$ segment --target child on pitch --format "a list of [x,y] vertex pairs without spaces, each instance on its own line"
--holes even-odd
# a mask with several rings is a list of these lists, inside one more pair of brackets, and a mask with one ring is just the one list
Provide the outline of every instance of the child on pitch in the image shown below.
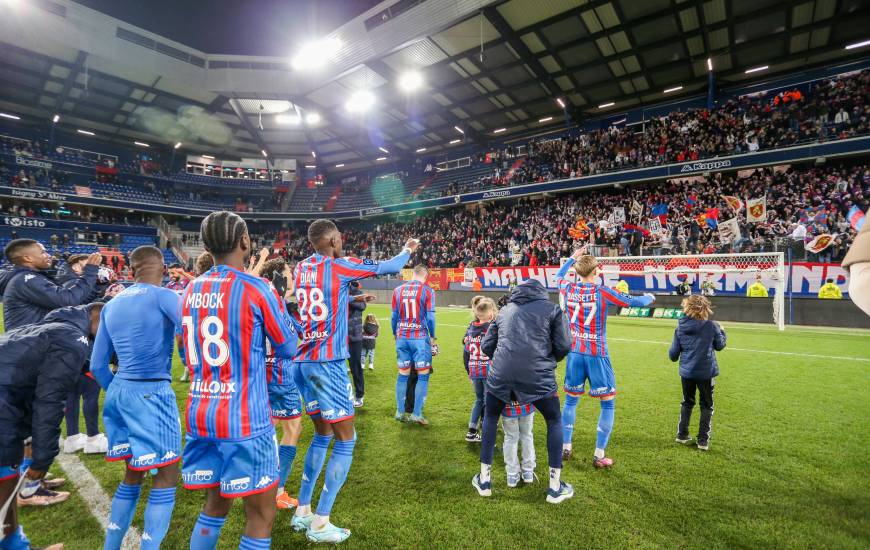
[[475,393],[475,401],[472,407],[468,428],[465,438],[466,442],[481,442],[481,436],[478,426],[483,413],[484,405],[485,382],[491,363],[491,359],[483,353],[480,347],[481,342],[496,314],[496,306],[492,300],[483,296],[476,296],[471,300],[474,319],[468,327],[463,340],[464,346],[463,356],[465,368]]
[[376,315],[372,314],[368,314],[364,320],[363,329],[362,351],[361,364],[364,370],[368,361],[369,363],[369,369],[373,371],[375,363],[375,354],[376,342],[379,331],[379,322]]
[[712,312],[711,302],[705,297],[694,295],[683,300],[682,305],[685,316],[680,318],[669,353],[670,361],[679,361],[679,371],[681,378],[683,397],[677,433],[676,442],[686,445],[690,444],[692,439],[689,434],[689,425],[697,391],[700,399],[701,413],[697,438],[697,448],[704,451],[708,451],[713,411],[713,401],[714,379],[719,373],[715,351],[720,351],[726,347],[726,334],[719,324],[709,319]]
[[[535,482],[536,457],[533,433],[534,415],[535,407],[531,404],[520,404],[515,401],[506,406],[502,414],[502,425],[504,433],[503,452],[507,478],[507,485],[512,488],[518,485],[520,478],[528,485]],[[518,457],[518,449],[521,445],[522,463]]]

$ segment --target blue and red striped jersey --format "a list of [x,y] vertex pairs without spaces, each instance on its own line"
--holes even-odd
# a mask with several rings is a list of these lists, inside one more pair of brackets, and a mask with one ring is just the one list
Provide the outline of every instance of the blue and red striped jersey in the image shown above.
[[398,314],[398,319],[396,327],[396,339],[422,339],[430,337],[427,325],[427,313],[435,311],[435,301],[434,290],[424,283],[417,281],[409,281],[394,289],[392,297],[392,311]]
[[183,337],[185,357],[191,380],[187,406],[186,431],[198,437],[221,439],[243,439],[255,436],[269,429],[272,425],[266,382],[266,350],[263,342],[268,338],[272,346],[292,353],[295,349],[297,335],[286,311],[283,301],[279,300],[269,282],[225,265],[217,265],[190,283],[182,296],[180,331]]
[[517,418],[527,416],[531,414],[536,410],[533,404],[520,404],[516,402],[507,403],[501,415],[507,418]]
[[337,259],[315,254],[297,264],[294,276],[298,309],[294,317],[301,332],[301,343],[297,350],[294,361],[323,362],[343,360],[349,358],[348,345],[348,304],[349,286],[352,281],[374,276],[378,273],[378,263],[368,259],[364,260],[348,257]]
[[572,339],[571,352],[596,356],[608,356],[608,351],[606,341],[606,325],[608,304],[612,304],[622,307],[628,307],[632,302],[632,297],[596,283],[577,283],[560,280],[559,285],[559,290],[563,300],[565,311],[568,316]]
[[474,321],[469,325],[464,338],[465,355],[467,362],[468,373],[470,379],[482,379],[487,377],[492,361],[480,348],[480,344],[490,325],[490,322],[482,323],[478,321]]

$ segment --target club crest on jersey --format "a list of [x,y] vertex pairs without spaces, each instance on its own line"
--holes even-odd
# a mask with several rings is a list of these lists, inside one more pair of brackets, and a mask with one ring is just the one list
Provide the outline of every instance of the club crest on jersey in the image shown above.
[[190,392],[192,393],[216,395],[228,395],[236,392],[236,382],[224,382],[212,381],[207,383],[201,379],[198,379],[190,383]]
[[234,492],[243,491],[249,488],[251,480],[250,476],[231,480],[228,482],[221,482],[221,491],[232,491]]

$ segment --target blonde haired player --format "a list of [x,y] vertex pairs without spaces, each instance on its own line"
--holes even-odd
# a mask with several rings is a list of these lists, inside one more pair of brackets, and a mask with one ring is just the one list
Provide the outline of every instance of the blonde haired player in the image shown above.
[[[614,462],[604,454],[613,426],[615,408],[614,399],[616,392],[615,379],[606,344],[606,322],[608,305],[612,304],[620,307],[639,306],[649,306],[655,299],[651,293],[636,298],[598,284],[598,264],[596,258],[585,254],[585,247],[575,252],[560,269],[557,276],[561,301],[569,321],[572,339],[571,350],[568,354],[564,387],[566,399],[562,415],[563,433],[563,459],[569,459],[572,454],[572,437],[578,399],[585,391],[585,383],[589,381],[589,396],[600,400],[601,411],[598,424],[596,446],[593,457],[593,465],[597,468],[610,468]],[[579,282],[573,282],[567,279],[568,271],[573,268],[579,278]]]

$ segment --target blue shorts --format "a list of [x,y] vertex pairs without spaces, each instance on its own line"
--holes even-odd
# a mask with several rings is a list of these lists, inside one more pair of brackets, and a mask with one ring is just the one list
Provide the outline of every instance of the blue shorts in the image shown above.
[[193,490],[211,488],[220,486],[220,495],[226,498],[239,498],[266,491],[276,486],[278,482],[278,445],[274,429],[270,429],[256,436],[242,440],[223,440],[197,437],[191,434],[187,434],[183,457],[182,479],[185,488]]
[[396,342],[397,358],[398,369],[410,369],[413,365],[417,371],[424,371],[431,368],[432,358],[432,347],[429,339],[398,339]]
[[297,386],[293,383],[288,384],[272,384],[268,385],[268,392],[272,419],[290,419],[299,418],[302,413],[302,407],[301,400]]
[[311,416],[320,415],[322,419],[329,423],[333,423],[353,418],[354,414],[353,399],[354,395],[352,386],[347,375],[347,369],[345,360],[326,362],[294,362],[293,367],[294,379],[305,404],[306,413]]
[[106,392],[103,409],[103,419],[109,448],[104,458],[108,461],[128,460],[128,469],[143,471],[165,466],[179,461],[181,457],[181,431],[178,406],[174,392],[169,381],[132,381],[115,377]]
[[0,482],[12,479],[18,477],[19,473],[19,468],[15,466],[2,466],[0,469]]
[[584,394],[586,381],[589,380],[589,397],[599,398],[611,396],[616,394],[615,377],[609,358],[605,356],[594,356],[570,352],[567,359],[564,389],[567,394],[576,396]]

